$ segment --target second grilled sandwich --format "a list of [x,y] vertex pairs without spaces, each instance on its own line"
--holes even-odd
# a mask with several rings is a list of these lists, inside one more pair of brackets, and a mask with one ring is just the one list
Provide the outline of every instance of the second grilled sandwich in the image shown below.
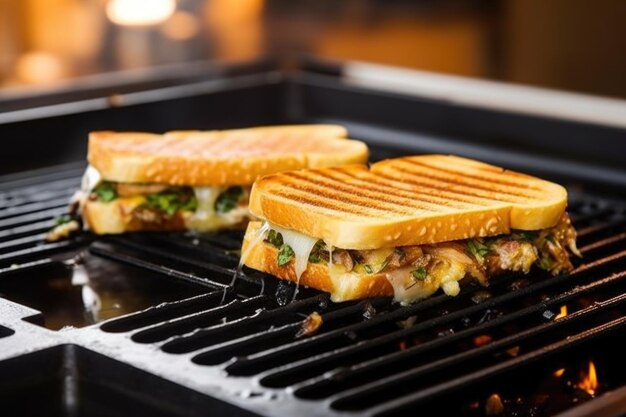
[[130,132],[94,132],[90,134],[88,156],[90,165],[83,180],[81,203],[83,217],[91,230],[99,234],[149,230],[195,230],[206,231],[245,225],[248,219],[248,194],[253,181],[261,176],[285,170],[331,166],[365,162],[369,153],[364,143],[346,138],[347,132],[344,127],[333,125],[291,125],[217,131],[179,131],[157,134]]

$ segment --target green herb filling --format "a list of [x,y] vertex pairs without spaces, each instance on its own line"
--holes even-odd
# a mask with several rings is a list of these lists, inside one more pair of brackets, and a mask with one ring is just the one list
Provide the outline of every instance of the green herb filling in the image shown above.
[[239,186],[231,186],[222,192],[218,197],[215,203],[215,210],[219,213],[226,213],[236,208],[240,200],[244,193],[243,187]]

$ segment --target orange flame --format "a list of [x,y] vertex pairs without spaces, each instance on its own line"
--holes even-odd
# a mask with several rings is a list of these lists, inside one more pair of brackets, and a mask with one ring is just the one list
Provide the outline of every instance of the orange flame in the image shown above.
[[594,363],[589,360],[588,371],[586,375],[583,373],[581,380],[578,384],[577,387],[582,390],[586,391],[589,395],[594,396],[598,387],[598,382],[596,370]]
[[504,405],[500,396],[496,392],[486,399],[485,408],[485,414],[488,416],[492,416],[502,414],[504,411]]
[[567,316],[568,312],[567,306],[565,305],[564,305],[560,307],[560,311],[559,314],[556,315],[554,319],[557,320]]
[[557,370],[552,374],[557,378],[562,376],[565,371],[565,368],[561,368]]
[[492,342],[492,338],[490,336],[486,335],[479,335],[474,338],[474,344],[476,347],[480,347],[488,344]]

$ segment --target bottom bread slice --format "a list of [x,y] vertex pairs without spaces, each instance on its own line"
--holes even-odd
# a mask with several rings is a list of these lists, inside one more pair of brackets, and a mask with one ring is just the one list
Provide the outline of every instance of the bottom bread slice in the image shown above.
[[253,269],[267,273],[281,279],[291,281],[303,286],[313,288],[330,293],[332,300],[336,302],[382,296],[394,296],[394,289],[384,274],[345,274],[335,277],[330,276],[328,263],[308,263],[307,268],[298,279],[295,270],[295,264],[293,260],[283,266],[277,265],[278,249],[270,244],[261,240],[256,239],[261,222],[250,222],[244,240],[242,248],[242,260],[245,265]]

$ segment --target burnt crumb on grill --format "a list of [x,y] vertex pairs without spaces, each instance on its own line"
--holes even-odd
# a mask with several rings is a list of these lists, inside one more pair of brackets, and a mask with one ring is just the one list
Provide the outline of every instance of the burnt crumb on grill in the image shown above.
[[367,301],[365,304],[363,313],[363,317],[368,320],[372,318],[376,315],[376,310],[374,307],[371,303],[372,302]]
[[475,304],[479,304],[491,298],[492,294],[490,292],[483,290],[481,290],[476,292],[476,293],[472,295],[471,299]]
[[517,279],[510,284],[508,289],[510,290],[508,291],[516,291],[520,289],[526,288],[529,284],[530,286],[530,282],[529,280],[525,278],[520,278],[522,279]]
[[52,228],[46,235],[45,240],[48,242],[54,242],[68,238],[77,232],[81,230],[81,224],[76,220],[63,217],[57,220],[57,225]]
[[495,309],[486,309],[482,317],[478,320],[477,324],[481,324],[490,321],[503,315],[503,313],[502,312]]
[[476,336],[473,341],[473,342],[476,347],[480,347],[488,344],[492,342],[492,337],[488,335],[482,335]]
[[413,326],[415,323],[417,319],[417,317],[415,316],[411,316],[407,318],[407,319],[396,322],[396,323],[399,327],[403,329],[407,329]]
[[296,339],[301,337],[314,335],[319,329],[323,323],[323,318],[318,312],[314,311],[306,317],[302,323],[301,327],[296,334]]
[[440,331],[437,333],[437,337],[444,337],[452,335],[455,333],[454,329],[450,328],[446,329],[444,329]]
[[509,356],[513,357],[517,357],[519,355],[520,351],[520,346],[514,346],[506,350],[506,352]]

